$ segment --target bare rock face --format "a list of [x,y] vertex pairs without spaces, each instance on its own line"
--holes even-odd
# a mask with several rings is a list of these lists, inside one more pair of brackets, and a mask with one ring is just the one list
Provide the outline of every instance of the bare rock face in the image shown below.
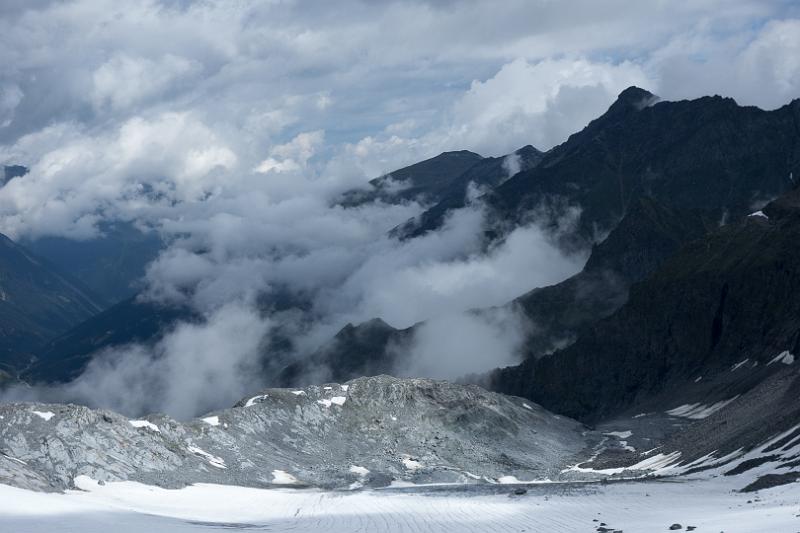
[[0,482],[34,490],[61,490],[71,487],[76,476],[84,475],[103,481],[130,479],[172,488],[198,482],[259,486],[284,485],[310,485],[331,488],[380,487],[394,483],[465,482],[542,479],[556,476],[572,457],[584,447],[583,427],[573,420],[556,416],[528,401],[485,391],[481,388],[419,379],[398,379],[382,376],[354,380],[343,385],[334,384],[297,389],[267,389],[235,406],[183,424],[163,415],[151,415],[145,420],[131,420],[114,413],[72,405],[14,404],[0,406]]

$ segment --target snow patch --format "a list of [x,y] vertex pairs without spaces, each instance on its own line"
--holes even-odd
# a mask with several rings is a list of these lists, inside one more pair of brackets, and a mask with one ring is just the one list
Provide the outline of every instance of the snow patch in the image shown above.
[[8,455],[2,452],[0,452],[0,456],[5,457],[5,458],[18,463],[18,464],[27,465],[28,463],[22,460]]
[[407,455],[402,456],[402,462],[407,470],[415,471],[420,469],[424,466],[421,463]]
[[210,465],[222,469],[227,469],[225,462],[222,458],[213,455],[193,445],[189,445],[187,448],[190,452],[207,460]]
[[341,388],[344,392],[347,392],[349,389],[349,385],[342,385]]
[[145,428],[155,432],[160,432],[158,426],[146,420],[129,420],[130,425],[136,428]]
[[286,485],[290,485],[299,483],[296,477],[282,470],[273,470],[272,472],[273,478],[272,483],[275,484]]
[[363,477],[364,476],[368,475],[371,471],[366,468],[361,466],[354,465],[350,465],[349,472],[356,474]]
[[267,398],[268,398],[268,395],[264,394],[265,395],[259,395],[251,398],[246,402],[245,407],[250,407],[256,404],[256,403],[260,403]]
[[328,408],[333,404],[341,406],[344,404],[347,398],[342,396],[336,396],[329,399],[325,399],[317,400],[317,403],[323,405],[324,407]]
[[731,372],[733,372],[737,370],[749,361],[749,358],[747,358],[742,361],[731,366]]
[[496,479],[499,484],[519,484],[524,483],[514,476],[512,475],[508,475],[504,476],[502,476]]
[[572,472],[589,473],[607,475],[615,475],[620,474],[626,471],[648,471],[657,475],[665,473],[666,469],[677,462],[681,456],[681,452],[677,451],[667,454],[660,453],[645,459],[631,466],[596,470],[591,468],[582,468],[581,463],[562,470],[562,473]]
[[632,435],[632,431],[613,431],[611,432],[605,432],[604,435],[616,437],[621,439],[625,439],[628,438]]
[[533,408],[529,405],[525,403],[522,403],[522,407],[529,410],[533,410]]
[[49,411],[45,412],[39,411],[34,410],[33,413],[34,414],[46,421],[48,421],[53,417],[56,415],[54,413]]
[[306,395],[306,392],[303,390],[299,390],[295,391],[291,391],[292,394],[297,396],[302,395]]
[[779,362],[784,364],[789,365],[793,364],[795,360],[795,356],[788,351],[784,351],[774,358],[767,364],[768,366],[774,363],[778,363]]
[[220,422],[218,416],[210,416],[212,417],[207,417],[200,419],[204,422],[209,425],[214,426],[219,426]]
[[714,403],[715,404],[707,405],[698,403],[690,404],[685,404],[670,410],[666,411],[666,414],[676,417],[688,418],[695,420],[704,419],[720,410],[736,399],[737,399],[739,395],[732,398]]
[[769,218],[763,211],[759,210],[760,211],[757,211],[748,215],[748,217],[761,217],[765,219],[769,219]]

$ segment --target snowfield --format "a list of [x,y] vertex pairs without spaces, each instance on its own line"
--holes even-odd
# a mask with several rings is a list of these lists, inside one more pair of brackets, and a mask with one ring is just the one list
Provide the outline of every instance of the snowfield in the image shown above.
[[0,530],[18,533],[50,531],[78,531],[82,533],[159,531],[164,533],[219,530],[236,531],[267,530],[273,532],[363,531],[466,532],[546,531],[552,533],[596,530],[602,524],[627,533],[665,531],[674,523],[696,527],[699,532],[707,531],[731,533],[796,531],[800,526],[800,484],[795,483],[751,494],[736,493],[730,478],[594,484],[550,484],[526,485],[527,494],[516,495],[514,486],[433,487],[347,492],[326,492],[318,490],[262,489],[200,484],[175,491],[132,482],[114,482],[101,485],[85,476],[75,480],[79,489],[62,494],[41,493],[0,485]]

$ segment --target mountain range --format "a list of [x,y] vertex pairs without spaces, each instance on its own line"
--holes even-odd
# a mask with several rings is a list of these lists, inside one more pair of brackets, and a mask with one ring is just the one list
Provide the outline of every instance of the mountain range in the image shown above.
[[[589,258],[580,272],[557,284],[525,291],[502,307],[523,314],[534,327],[525,333],[520,364],[461,378],[503,395],[521,398],[605,436],[632,432],[639,440],[582,440],[576,449],[589,450],[593,470],[634,468],[636,456],[627,449],[655,442],[665,457],[682,457],[683,464],[718,465],[726,455],[754,449],[770,437],[786,433],[785,451],[799,438],[795,428],[800,412],[800,377],[794,360],[800,349],[800,189],[795,176],[800,176],[800,99],[772,111],[740,106],[732,99],[715,96],[683,101],[662,101],[645,90],[633,87],[622,92],[606,113],[546,153],[528,145],[506,156],[485,158],[468,151],[449,152],[374,179],[363,189],[346,192],[336,203],[346,210],[372,202],[397,203],[417,202],[427,207],[419,216],[386,231],[393,240],[412,240],[440,228],[454,210],[471,204],[482,205],[488,216],[481,236],[487,249],[503,242],[513,229],[536,223],[566,253],[584,252]],[[110,229],[100,243],[74,245],[62,240],[41,240],[24,247],[5,238],[0,243],[0,369],[9,377],[32,383],[58,383],[75,379],[103,349],[135,342],[154,343],[178,321],[203,321],[189,309],[168,307],[138,298],[129,291],[164,244],[129,224]],[[278,354],[289,339],[275,338],[263,344],[264,383],[282,387],[308,387],[310,379],[342,383],[365,376],[395,373],[422,323],[399,330],[377,317],[360,324],[348,324],[319,348],[288,361]],[[281,294],[279,303],[265,296],[261,305],[289,308],[305,305],[299,295]],[[117,264],[131,267],[101,281],[95,271]],[[785,453],[769,460],[793,475],[795,465]],[[407,387],[382,379],[357,382],[356,387]],[[323,403],[333,401],[317,390],[303,389]],[[25,179],[19,170],[6,169],[6,179]],[[291,398],[284,392],[266,392],[265,397]],[[477,316],[492,309],[473,309]],[[576,215],[565,224],[565,213]]]

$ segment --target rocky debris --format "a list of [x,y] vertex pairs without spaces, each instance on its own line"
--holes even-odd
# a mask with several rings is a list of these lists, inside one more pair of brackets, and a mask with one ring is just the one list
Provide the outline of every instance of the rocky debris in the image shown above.
[[256,486],[314,486],[339,489],[386,486],[394,483],[504,483],[553,478],[584,446],[583,427],[575,421],[554,415],[524,400],[493,393],[480,388],[419,379],[398,379],[381,376],[301,389],[267,389],[239,402],[234,408],[214,412],[185,424],[159,414],[135,421],[111,412],[72,405],[10,404],[0,406],[0,482],[34,490],[61,490],[71,487],[75,478],[82,475],[101,481],[134,480],[166,487],[178,487],[198,482]]
[[681,524],[676,523],[674,524],[673,524],[667,529],[672,530],[681,530],[682,528]]

